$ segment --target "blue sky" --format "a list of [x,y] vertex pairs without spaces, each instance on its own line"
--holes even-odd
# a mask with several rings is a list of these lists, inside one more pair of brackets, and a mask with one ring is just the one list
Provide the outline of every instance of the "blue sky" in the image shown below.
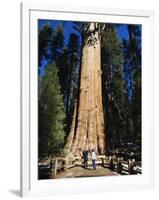
[[[66,45],[67,45],[69,38],[70,33],[76,33],[78,35],[80,34],[72,27],[73,23],[74,22],[69,21],[65,21],[51,20],[47,20],[39,19],[38,22],[38,29],[41,29],[43,25],[47,24],[49,23],[52,28],[55,29],[56,29],[57,26],[61,23],[63,23],[64,28],[65,44]],[[123,38],[127,40],[129,38],[127,28],[127,24],[121,24],[117,29],[117,34],[121,42]]]
[[[64,30],[64,36],[65,44],[66,46],[69,40],[70,33],[74,33],[80,36],[78,31],[76,31],[73,27],[73,22],[71,21],[52,20],[46,19],[39,19],[38,22],[38,27],[39,31],[45,24],[50,24],[50,26],[51,26],[53,30],[55,30],[57,26],[61,23],[63,24]],[[124,40],[123,39],[127,40],[129,38],[127,28],[127,24],[121,24],[117,29],[117,36],[118,36],[120,41]],[[41,69],[40,67],[41,74],[44,74],[44,67],[47,63],[46,60],[43,60],[42,65]]]
[[72,27],[73,23],[70,21],[66,21],[50,20],[38,20],[38,27],[39,29],[43,27],[42,26],[49,23],[50,25],[53,29],[54,30],[55,30],[57,26],[61,23],[63,23],[64,29],[65,45],[67,45],[69,38],[70,33],[75,33],[79,35],[79,33]]

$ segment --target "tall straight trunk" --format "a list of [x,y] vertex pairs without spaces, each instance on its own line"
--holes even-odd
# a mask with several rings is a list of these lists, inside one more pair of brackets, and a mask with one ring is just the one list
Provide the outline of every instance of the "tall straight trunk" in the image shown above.
[[66,141],[65,149],[72,155],[79,155],[81,152],[81,150],[88,149],[94,149],[97,154],[106,154],[105,136],[104,123],[104,118],[102,102],[102,95],[101,76],[102,72],[101,71],[101,51],[100,36],[99,32],[97,28],[98,23],[91,23],[88,30],[88,34],[87,38],[84,38],[84,42],[82,52],[81,72],[80,77],[80,81],[79,96],[77,105],[75,108],[71,127],[70,132]]

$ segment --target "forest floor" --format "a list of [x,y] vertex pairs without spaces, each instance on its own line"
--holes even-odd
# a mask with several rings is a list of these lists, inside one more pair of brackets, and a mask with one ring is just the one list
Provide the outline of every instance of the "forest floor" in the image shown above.
[[101,167],[102,166],[97,166],[96,170],[95,170],[91,167],[86,168],[88,169],[83,169],[85,168],[78,166],[80,167],[75,167],[70,169],[67,171],[59,173],[54,177],[51,177],[55,179],[60,178],[71,178],[86,177],[90,177],[105,176],[109,176],[120,175],[115,172],[111,171],[110,169]]

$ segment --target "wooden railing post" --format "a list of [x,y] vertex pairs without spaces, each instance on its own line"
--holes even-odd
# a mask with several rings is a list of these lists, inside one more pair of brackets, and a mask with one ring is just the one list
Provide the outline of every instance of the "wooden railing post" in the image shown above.
[[102,159],[102,165],[104,168],[105,161],[104,163],[104,158],[100,158]]
[[68,169],[68,157],[66,157],[65,160],[65,165],[64,170],[67,171]]
[[123,168],[122,164],[123,158],[119,157],[117,159],[117,167],[118,173],[122,173],[122,168]]
[[128,168],[129,174],[133,174],[134,173],[134,169],[135,159],[128,159]]
[[112,169],[114,169],[113,157],[111,156],[109,156],[109,161],[110,169],[114,170]]
[[55,159],[54,174],[55,177],[57,173],[58,162],[58,159]]

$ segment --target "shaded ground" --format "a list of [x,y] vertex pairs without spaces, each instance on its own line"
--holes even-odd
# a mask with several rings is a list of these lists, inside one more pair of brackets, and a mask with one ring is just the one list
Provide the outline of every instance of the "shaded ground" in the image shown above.
[[92,167],[87,168],[89,169],[85,169],[82,167],[76,167],[72,168],[65,172],[61,172],[54,177],[51,178],[70,178],[75,177],[73,178],[83,177],[87,177],[104,176],[110,176],[119,175],[115,172],[114,172],[107,168],[102,168],[104,167],[97,166],[96,170],[93,170]]

